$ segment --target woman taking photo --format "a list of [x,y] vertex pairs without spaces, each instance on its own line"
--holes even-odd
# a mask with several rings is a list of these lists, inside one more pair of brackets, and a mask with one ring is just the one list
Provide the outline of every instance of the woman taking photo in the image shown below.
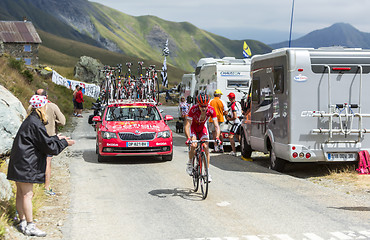
[[7,178],[16,182],[16,208],[18,212],[20,221],[17,227],[24,235],[44,237],[46,233],[37,228],[33,222],[32,209],[33,185],[35,183],[41,184],[45,182],[46,159],[47,155],[57,155],[65,148],[74,144],[74,141],[64,136],[54,136],[50,137],[47,133],[44,125],[47,123],[45,112],[45,106],[47,102],[46,96],[33,95],[30,101],[32,108],[30,113],[21,125],[14,140],[11,152]]

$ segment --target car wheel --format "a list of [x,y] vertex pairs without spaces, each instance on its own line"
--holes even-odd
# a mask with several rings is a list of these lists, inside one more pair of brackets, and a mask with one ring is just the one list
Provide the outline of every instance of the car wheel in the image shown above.
[[101,155],[98,153],[98,162],[101,163],[105,161],[105,158]]
[[275,152],[273,148],[274,147],[271,147],[270,152],[270,169],[275,170],[281,172],[284,170],[285,165],[286,161],[282,159],[277,157]]
[[162,160],[165,161],[172,161],[173,157],[173,153],[172,151],[171,155],[168,155],[162,156]]
[[244,133],[242,133],[241,136],[240,149],[241,147],[241,153],[244,158],[251,158],[252,151],[253,151],[251,147],[247,142],[246,137]]

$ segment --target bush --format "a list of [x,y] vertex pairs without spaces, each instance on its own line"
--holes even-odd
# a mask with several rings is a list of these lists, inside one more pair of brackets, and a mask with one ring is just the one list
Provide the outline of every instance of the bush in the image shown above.
[[12,57],[10,57],[8,63],[11,68],[18,70],[18,72],[21,72],[23,70],[24,66],[24,62],[22,60],[18,60]]
[[25,77],[28,82],[28,83],[32,83],[33,79],[33,75],[31,71],[27,69],[23,71],[22,70],[22,75]]

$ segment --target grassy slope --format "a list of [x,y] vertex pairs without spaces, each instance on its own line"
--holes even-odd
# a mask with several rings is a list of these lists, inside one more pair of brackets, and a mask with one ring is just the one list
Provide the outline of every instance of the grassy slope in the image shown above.
[[[36,90],[40,88],[46,89],[48,93],[49,98],[52,102],[56,103],[67,118],[70,116],[73,111],[72,96],[72,90],[65,87],[54,84],[50,79],[45,79],[35,74],[32,82],[27,81],[18,71],[8,66],[8,58],[4,56],[0,56],[0,84],[9,90],[16,97],[22,102],[23,106],[27,109],[29,100]],[[85,107],[90,108],[92,104],[93,99],[88,97],[84,97],[86,102]]]
[[[202,30],[187,22],[173,22],[164,20],[154,16],[144,16],[134,17],[97,3],[93,3],[99,13],[99,16],[105,16],[97,18],[91,16],[96,27],[102,36],[115,42],[126,54],[130,55],[143,56],[150,59],[160,59],[162,48],[157,46],[153,48],[148,42],[147,37],[155,26],[160,29],[156,41],[164,41],[168,38],[170,42],[170,55],[169,62],[181,68],[189,71],[193,71],[193,66],[200,58],[204,57],[215,56],[219,57],[228,56],[234,56],[237,58],[242,58],[242,47],[243,41],[237,40],[231,40]],[[253,53],[257,54],[270,52],[271,48],[260,42],[252,40],[246,40]]]
[[[137,62],[143,60],[145,66],[151,65],[153,64],[157,66],[157,70],[161,68],[162,64],[161,62],[151,61],[121,54],[113,52],[87,44],[59,37],[40,30],[37,30],[43,42],[39,51],[39,55],[40,63],[54,66],[55,68],[64,69],[64,77],[73,78],[73,69],[80,56],[89,56],[100,60],[105,65],[109,65],[114,66],[120,63],[124,65],[127,62],[132,62],[134,65],[134,72],[137,66]],[[172,66],[168,66],[168,73],[170,85],[174,85],[174,82],[180,82],[184,71]],[[66,68],[70,69],[69,72]]]

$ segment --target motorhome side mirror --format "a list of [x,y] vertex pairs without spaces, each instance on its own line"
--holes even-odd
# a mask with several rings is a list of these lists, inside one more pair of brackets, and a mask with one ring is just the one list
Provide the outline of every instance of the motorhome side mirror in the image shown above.
[[93,122],[101,122],[101,117],[99,116],[94,116],[92,119]]
[[174,119],[173,116],[169,115],[166,115],[164,119],[165,121],[169,121]]

